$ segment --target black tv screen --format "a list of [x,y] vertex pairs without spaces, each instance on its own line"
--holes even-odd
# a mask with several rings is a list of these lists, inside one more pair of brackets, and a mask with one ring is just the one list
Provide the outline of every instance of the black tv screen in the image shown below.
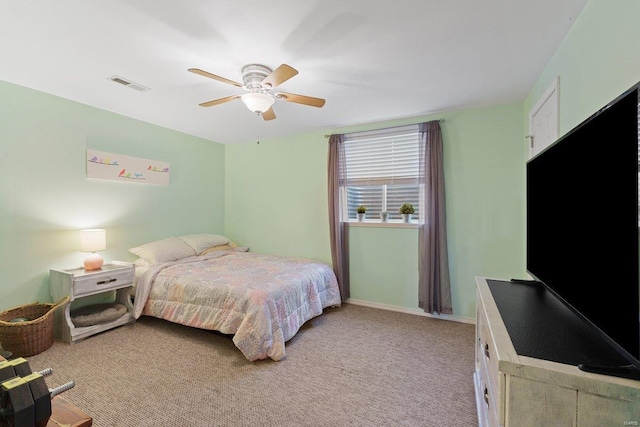
[[636,366],[640,369],[640,281],[638,181],[639,177],[638,98],[639,83],[594,114],[529,161],[527,165],[527,218],[526,243],[528,272],[603,334],[611,344]]

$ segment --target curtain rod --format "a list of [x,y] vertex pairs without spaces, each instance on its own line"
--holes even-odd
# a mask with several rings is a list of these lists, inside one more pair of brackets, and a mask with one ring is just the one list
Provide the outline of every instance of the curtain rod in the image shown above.
[[[407,126],[409,126],[412,124],[408,124],[406,125],[402,125],[385,128],[369,130],[363,132],[372,132],[378,130],[386,129],[390,129]],[[439,122],[445,122],[445,119],[443,118],[441,118],[436,120]],[[324,137],[326,138],[328,138],[332,135],[328,134],[325,134]],[[357,133],[356,131],[355,133]]]

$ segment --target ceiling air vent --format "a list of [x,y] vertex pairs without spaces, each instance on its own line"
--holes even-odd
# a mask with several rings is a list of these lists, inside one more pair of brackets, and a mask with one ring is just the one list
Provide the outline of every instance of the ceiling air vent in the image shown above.
[[112,81],[120,84],[140,92],[145,92],[151,89],[139,84],[138,84],[126,79],[116,75],[114,75],[108,78],[108,79]]

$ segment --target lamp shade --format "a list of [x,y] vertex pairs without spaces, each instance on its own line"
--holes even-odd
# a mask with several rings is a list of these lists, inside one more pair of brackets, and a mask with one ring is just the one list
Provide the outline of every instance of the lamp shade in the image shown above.
[[94,252],[104,250],[106,249],[106,231],[103,229],[88,229],[80,231],[80,250],[84,252]]
[[251,111],[259,113],[263,113],[270,109],[273,104],[276,100],[272,96],[264,93],[256,92],[252,92],[241,95],[241,99],[244,103]]

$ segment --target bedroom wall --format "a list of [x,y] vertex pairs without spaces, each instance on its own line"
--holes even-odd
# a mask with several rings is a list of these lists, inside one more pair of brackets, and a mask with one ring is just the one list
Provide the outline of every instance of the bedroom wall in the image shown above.
[[[86,254],[79,252],[79,228],[105,228],[107,232],[107,250],[101,253],[106,260],[134,260],[128,248],[153,240],[173,235],[204,231],[222,233],[224,210],[224,146],[218,144],[26,88],[0,81],[0,165],[0,310],[36,301],[51,302],[48,287],[49,268],[70,268],[80,266]],[[171,163],[170,186],[118,182],[86,178],[86,148]]]
[[640,2],[633,0],[614,0],[610,1],[590,0],[585,6],[562,43],[526,98],[523,111],[525,116],[525,134],[528,134],[528,115],[531,108],[546,90],[556,76],[559,76],[559,106],[559,137],[567,132],[640,80],[640,57],[637,53],[640,42],[640,26],[637,19],[640,15]]
[[[327,204],[327,140],[323,134],[363,130],[444,118],[443,129],[448,220],[449,249],[454,316],[469,319],[475,316],[475,275],[510,278],[524,275],[524,166],[521,160],[525,156],[526,145],[521,133],[523,128],[521,103],[499,107],[483,108],[365,125],[310,134],[225,146],[226,178],[225,209],[225,233],[232,239],[257,251],[277,254],[309,257],[330,263]],[[351,259],[351,298],[364,303],[417,312],[417,229],[400,229],[369,227],[352,227],[350,231]]]

